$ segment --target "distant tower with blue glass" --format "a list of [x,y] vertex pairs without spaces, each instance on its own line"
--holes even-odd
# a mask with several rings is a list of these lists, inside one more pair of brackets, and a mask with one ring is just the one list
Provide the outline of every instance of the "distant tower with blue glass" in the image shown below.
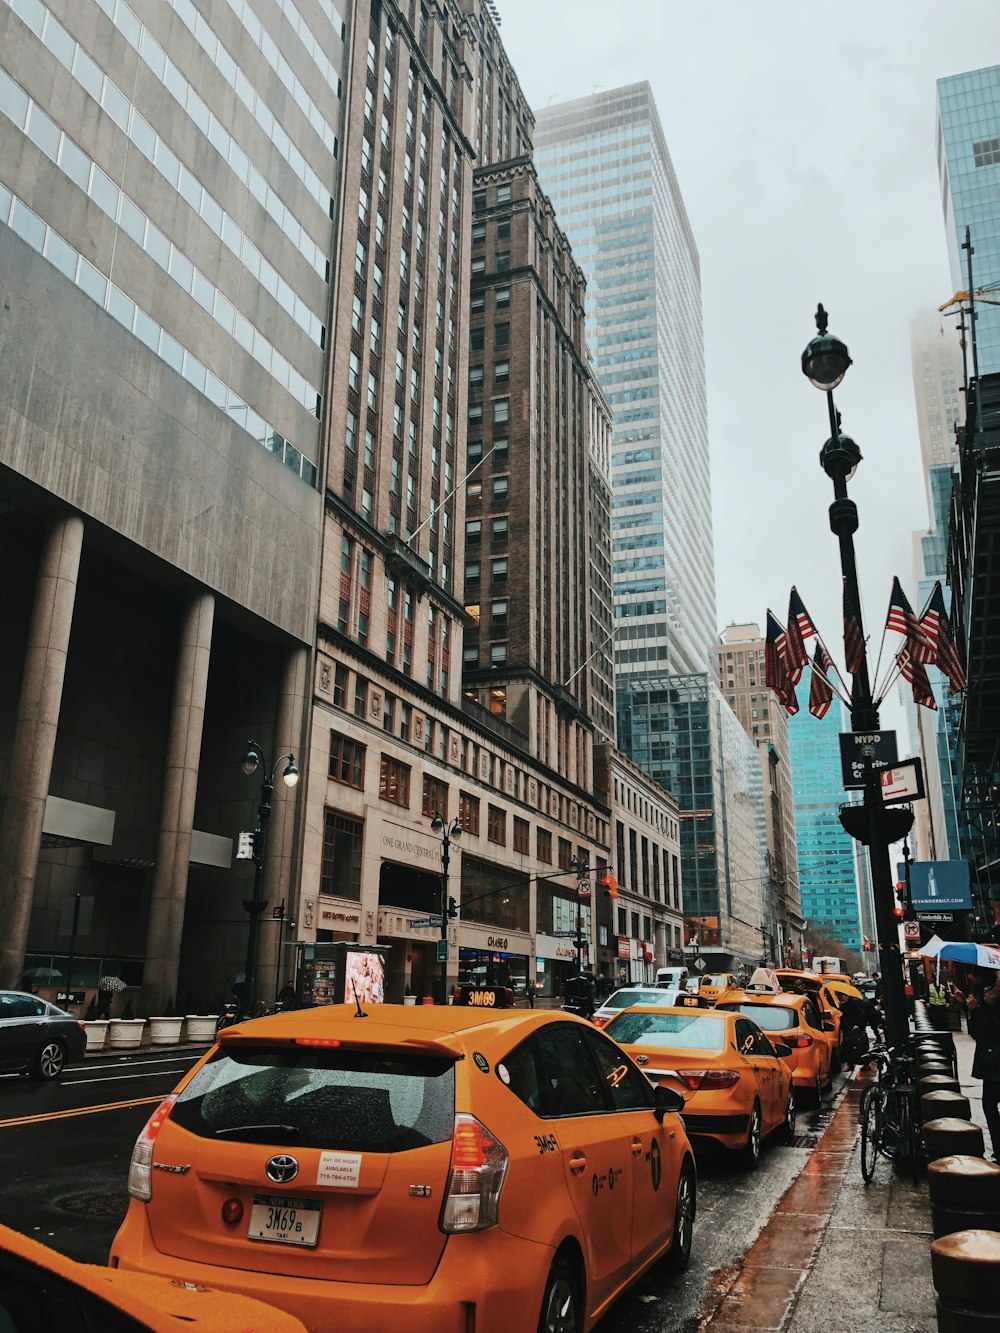
[[[937,156],[954,291],[967,289],[966,255],[961,249],[967,225],[970,229],[973,248],[973,281],[976,289],[1000,284],[1000,64],[938,79]],[[979,303],[977,310],[978,367],[980,374],[1000,372],[1000,306]]]
[[854,796],[843,789],[838,734],[850,729],[841,705],[836,701],[822,720],[811,716],[805,708],[789,719],[788,729],[802,915],[812,930],[835,938],[854,951],[862,953],[862,927],[854,842],[839,822],[839,806]]

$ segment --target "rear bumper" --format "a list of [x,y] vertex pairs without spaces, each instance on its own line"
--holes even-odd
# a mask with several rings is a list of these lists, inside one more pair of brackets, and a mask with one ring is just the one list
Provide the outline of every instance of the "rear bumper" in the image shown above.
[[536,1327],[545,1283],[554,1253],[550,1247],[516,1237],[495,1228],[487,1232],[449,1237],[439,1267],[426,1287],[351,1283],[287,1277],[280,1274],[218,1267],[160,1253],[153,1243],[143,1205],[133,1201],[111,1248],[110,1260],[123,1269],[203,1283],[218,1290],[240,1292],[295,1315],[311,1330],[336,1329],[338,1333],[371,1333],[371,1329],[398,1326],[408,1333],[500,1333]]
[[711,1115],[696,1115],[683,1113],[682,1118],[687,1135],[694,1138],[712,1138],[729,1147],[742,1145],[748,1132],[749,1116],[745,1114]]

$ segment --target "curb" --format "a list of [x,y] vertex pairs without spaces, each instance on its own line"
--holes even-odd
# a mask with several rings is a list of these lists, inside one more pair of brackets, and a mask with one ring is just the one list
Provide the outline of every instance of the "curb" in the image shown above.
[[85,1052],[84,1062],[120,1060],[127,1060],[153,1053],[168,1056],[180,1053],[202,1053],[210,1048],[213,1043],[200,1043],[169,1045],[155,1045],[147,1042],[138,1048],[128,1049],[109,1048]]

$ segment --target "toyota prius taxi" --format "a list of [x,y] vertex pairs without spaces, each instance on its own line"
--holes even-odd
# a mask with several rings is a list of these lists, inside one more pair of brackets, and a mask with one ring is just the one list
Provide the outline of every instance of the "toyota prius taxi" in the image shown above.
[[614,1042],[583,1020],[559,1011],[372,1005],[366,1015],[359,1006],[331,1005],[232,1026],[156,1110],[135,1144],[129,1175],[131,1202],[109,1257],[113,1267],[194,1281],[265,1300],[315,1328],[357,1333],[395,1325],[413,1333],[555,1333],[590,1330],[620,1294],[659,1260],[679,1271],[689,1262],[695,1206],[695,1166],[675,1091],[654,1086]]

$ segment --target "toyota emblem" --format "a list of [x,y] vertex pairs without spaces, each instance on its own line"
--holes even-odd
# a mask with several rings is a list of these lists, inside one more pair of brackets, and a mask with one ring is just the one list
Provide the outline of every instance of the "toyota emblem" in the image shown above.
[[294,1179],[299,1169],[297,1160],[290,1155],[280,1154],[271,1157],[268,1161],[265,1168],[266,1175],[272,1181],[280,1184],[287,1183]]

